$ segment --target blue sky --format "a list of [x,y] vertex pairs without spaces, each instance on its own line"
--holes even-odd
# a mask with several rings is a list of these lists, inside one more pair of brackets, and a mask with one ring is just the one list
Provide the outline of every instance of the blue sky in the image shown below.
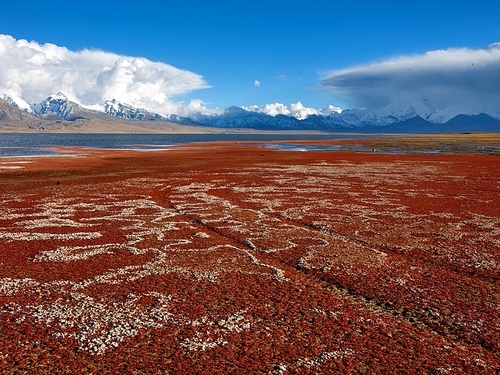
[[[458,48],[479,49],[500,41],[500,4],[499,0],[469,1],[382,1],[323,1],[311,0],[307,2],[273,1],[180,1],[176,2],[138,1],[105,2],[101,1],[76,2],[55,0],[39,1],[3,0],[0,15],[0,34],[10,35],[17,40],[23,39],[65,47],[71,51],[94,49],[126,56],[143,57],[151,61],[164,63],[202,76],[207,88],[194,87],[191,91],[173,93],[174,100],[188,102],[193,99],[200,99],[210,107],[247,106],[278,102],[288,104],[300,101],[306,106],[320,108],[331,105],[347,108],[363,103],[352,92],[338,91],[338,80],[324,81],[333,72],[364,66],[404,56],[423,55],[430,51]],[[255,85],[256,79],[260,82],[260,88]]]

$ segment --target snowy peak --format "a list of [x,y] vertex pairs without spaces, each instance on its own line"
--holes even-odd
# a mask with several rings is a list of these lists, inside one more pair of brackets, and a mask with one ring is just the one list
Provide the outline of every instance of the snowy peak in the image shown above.
[[2,96],[2,100],[3,99],[13,106],[25,112],[29,113],[33,113],[33,111],[29,104],[18,96],[11,94],[5,94]]
[[406,121],[410,119],[418,116],[426,119],[432,111],[423,103],[415,100],[405,99],[401,99],[393,102],[388,105],[382,109],[375,111],[377,117],[382,119],[383,118],[389,119],[392,118],[398,121]]
[[48,100],[57,101],[69,101],[69,100],[66,95],[65,95],[60,91],[56,94],[50,95],[48,98]]
[[420,117],[429,122],[435,124],[443,124],[448,122],[454,118],[461,115],[472,117],[485,114],[494,119],[500,120],[500,105],[489,106],[481,103],[471,103],[465,106],[461,105],[440,109],[430,109],[425,102],[412,99],[402,99],[394,102],[382,109],[375,111],[378,118],[388,118],[392,116],[399,122],[409,120],[416,117]]
[[[373,110],[365,109],[347,109],[342,111],[337,107],[330,106],[321,110],[304,107],[301,102],[293,103],[288,106],[278,103],[261,106],[239,107],[230,107],[218,114],[204,114],[198,111],[190,117],[175,115],[163,116],[143,108],[137,108],[114,99],[106,101],[99,111],[84,108],[68,99],[62,92],[50,96],[39,104],[30,107],[24,100],[9,93],[0,94],[0,99],[4,99],[3,105],[15,108],[17,114],[13,117],[28,116],[32,113],[40,118],[46,119],[74,121],[80,119],[90,119],[106,115],[124,119],[137,120],[168,120],[182,124],[194,124],[222,128],[249,128],[265,130],[314,130],[337,131],[385,131],[414,132],[455,131],[500,131],[500,104],[491,105],[472,103],[468,106],[460,106],[443,109],[434,109],[424,101],[405,98],[399,99],[380,109]],[[8,118],[7,113],[7,108],[3,117]]]
[[104,102],[104,112],[108,115],[112,116],[126,119],[139,120],[159,120],[163,118],[162,116],[156,113],[151,112],[141,108],[136,108],[127,104],[120,103],[114,99]]
[[445,131],[500,131],[500,110],[491,107],[484,112],[470,112],[460,108],[441,110],[432,110],[423,102],[406,99],[400,99],[383,108],[375,110],[363,109],[349,109],[342,111],[332,110],[325,113],[321,111],[302,117],[297,117],[291,114],[264,113],[260,108],[250,107],[230,107],[218,116],[200,116],[195,119],[178,119],[177,122],[192,123],[209,126],[234,128],[239,127],[282,130],[305,129],[345,131],[376,131],[421,132]]
[[38,119],[34,114],[20,108],[21,107],[16,101],[12,101],[12,97],[2,95],[0,98],[0,126],[5,123],[10,124],[20,123],[27,124],[31,124]]
[[60,92],[50,96],[39,104],[35,110],[37,114],[43,117],[47,117],[56,116],[65,119],[71,119],[74,109],[74,103],[70,102],[66,96]]

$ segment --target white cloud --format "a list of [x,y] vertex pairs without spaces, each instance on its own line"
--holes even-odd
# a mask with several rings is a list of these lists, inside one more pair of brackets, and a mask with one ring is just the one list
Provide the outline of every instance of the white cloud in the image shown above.
[[326,108],[318,109],[306,107],[299,101],[299,102],[291,104],[287,106],[281,103],[266,104],[262,106],[257,106],[255,105],[242,108],[248,111],[263,113],[271,116],[284,115],[288,116],[292,116],[300,120],[304,119],[311,115],[328,115],[332,113],[340,113],[341,109],[337,107],[330,105]]
[[218,108],[213,109],[207,107],[203,101],[199,99],[192,100],[186,105],[180,102],[171,104],[169,113],[175,114],[181,117],[190,117],[196,119],[200,115],[218,115],[223,112]]
[[75,52],[53,44],[41,44],[24,40],[16,40],[12,36],[0,34],[0,93],[23,98],[30,103],[38,103],[49,95],[60,91],[66,95],[69,99],[89,108],[100,108],[106,100],[114,99],[133,106],[150,110],[163,114],[167,114],[190,111],[196,108],[209,111],[200,101],[193,101],[187,105],[172,100],[175,96],[210,87],[200,75],[159,62],[153,62],[145,58],[124,56],[102,51],[88,49]]
[[402,56],[371,64],[334,71],[325,76],[320,83],[355,106],[371,108],[379,108],[401,98],[415,99],[426,103],[429,108],[441,109],[453,106],[470,105],[484,106],[494,103],[498,103],[500,96],[500,43],[495,43],[481,49],[455,48],[432,51],[420,55]]
[[320,113],[321,112],[313,108],[309,108],[302,106],[304,105],[300,102],[296,102],[298,103],[293,103],[289,105],[290,114],[298,119],[304,119],[311,115]]
[[275,79],[286,81],[287,80],[287,76],[285,74],[281,74],[277,76],[276,75]]
[[261,82],[259,80],[255,80],[254,82],[254,86],[258,88],[261,86]]

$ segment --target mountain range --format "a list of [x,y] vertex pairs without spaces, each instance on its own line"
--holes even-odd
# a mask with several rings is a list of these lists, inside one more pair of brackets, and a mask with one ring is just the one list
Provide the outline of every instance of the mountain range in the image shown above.
[[14,99],[6,96],[0,96],[0,133],[134,133],[182,133],[186,134],[215,133],[223,131],[201,126],[196,126],[173,123],[167,120],[157,121],[150,121],[143,118],[139,120],[140,116],[134,116],[137,118],[127,117],[125,109],[122,117],[113,116],[99,111],[95,111],[83,108],[59,95],[53,95],[37,105],[30,106],[18,98]]
[[[286,130],[334,131],[355,132],[386,132],[415,133],[485,131],[500,131],[500,105],[480,111],[468,108],[448,108],[444,110],[431,110],[425,103],[407,99],[395,101],[384,108],[376,110],[360,109],[351,109],[325,114],[312,114],[301,120],[291,116],[278,114],[273,116],[258,110],[250,110],[239,107],[230,107],[219,114],[206,115],[199,113],[189,117],[182,117],[175,115],[163,115],[141,108],[137,108],[113,99],[105,102],[102,111],[87,109],[71,101],[63,93],[57,93],[37,104],[30,105],[21,98],[5,95],[0,100],[3,104],[0,108],[0,123],[14,125],[22,123],[41,128],[52,122],[61,123],[68,129],[96,123],[114,123],[125,120],[133,122],[135,128],[151,129],[151,125],[144,124],[155,122],[155,128],[176,124],[182,129],[193,130],[187,126],[197,126],[224,129]],[[101,131],[106,131],[105,125]]]

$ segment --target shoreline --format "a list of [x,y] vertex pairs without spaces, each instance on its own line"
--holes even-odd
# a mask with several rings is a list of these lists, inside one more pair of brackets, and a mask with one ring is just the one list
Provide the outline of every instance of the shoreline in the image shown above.
[[[275,140],[237,140],[208,140],[196,142],[188,141],[166,144],[149,144],[115,148],[84,146],[62,146],[54,145],[39,149],[38,154],[26,155],[6,155],[0,157],[0,165],[8,163],[15,160],[20,161],[27,159],[48,158],[54,157],[58,158],[69,156],[75,157],[98,151],[147,152],[173,151],[183,149],[209,148],[214,146],[229,145],[260,147],[266,150],[274,149],[282,151],[332,152],[349,152],[391,154],[418,154],[469,155],[500,156],[500,133],[481,133],[463,134],[459,133],[447,134],[390,135],[384,134],[357,134],[348,133],[336,134],[338,138],[326,139],[314,139],[315,134],[306,134],[314,138],[306,139],[279,139],[280,135],[288,136],[297,134],[268,133],[264,135],[275,135],[279,138]],[[48,152],[43,155],[39,152]]]

